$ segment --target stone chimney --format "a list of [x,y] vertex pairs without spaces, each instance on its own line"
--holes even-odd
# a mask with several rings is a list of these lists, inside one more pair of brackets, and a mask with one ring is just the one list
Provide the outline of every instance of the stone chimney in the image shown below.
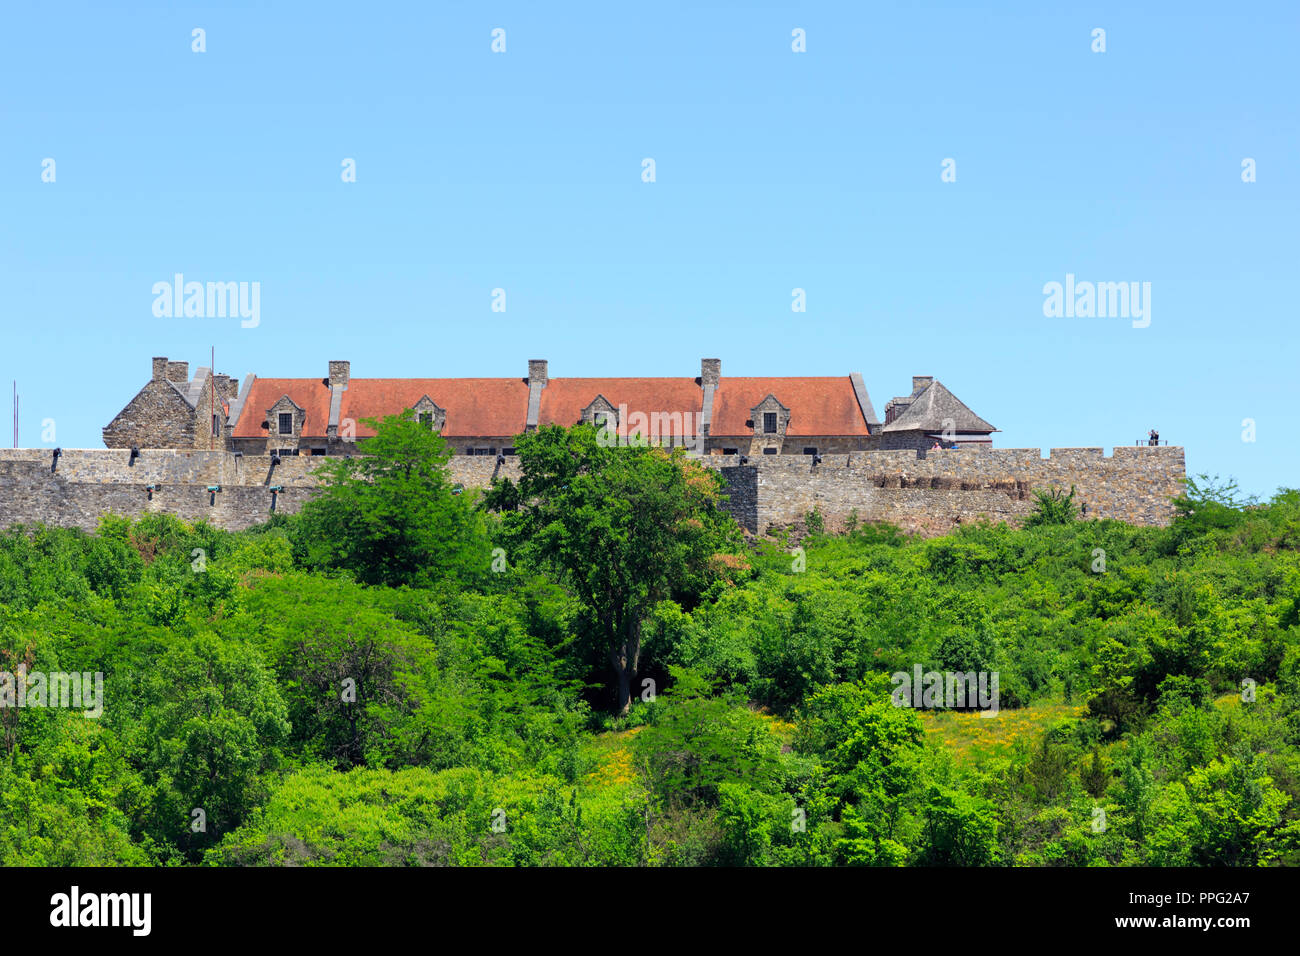
[[189,380],[188,369],[188,362],[173,361],[169,361],[166,365],[165,373],[167,380],[177,383],[184,383]]
[[720,368],[721,364],[720,359],[714,358],[703,358],[701,361],[701,386],[707,386],[711,385],[716,387],[719,383],[720,377]]
[[933,376],[918,376],[914,375],[912,378],[913,386],[911,396],[915,396],[933,383]]
[[168,361],[167,357],[152,357],[152,381],[160,381],[165,379],[168,365]]
[[225,374],[216,374],[214,377],[214,382],[219,396],[228,401],[236,399],[238,391],[238,383],[229,376]]
[[337,386],[347,386],[350,378],[350,361],[344,360],[331,360],[328,364],[328,379],[330,387]]
[[526,433],[536,432],[539,423],[540,413],[541,394],[548,381],[548,362],[544,359],[533,359],[528,361],[528,376],[527,380],[529,391],[525,428]]

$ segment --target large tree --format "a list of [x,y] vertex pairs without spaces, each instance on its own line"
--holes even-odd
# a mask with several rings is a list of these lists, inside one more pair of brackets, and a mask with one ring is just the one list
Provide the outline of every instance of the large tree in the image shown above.
[[606,658],[616,678],[616,712],[627,713],[631,702],[631,686],[640,665],[642,624],[657,601],[673,598],[691,603],[726,569],[722,555],[737,546],[740,529],[722,507],[722,481],[716,473],[688,459],[683,451],[652,447],[606,447],[597,441],[597,429],[589,424],[566,429],[552,425],[518,439],[516,446],[522,473],[517,485],[506,478],[488,494],[489,505],[505,512],[504,528],[507,541],[518,558],[535,558],[559,570],[582,607],[583,637]]
[[302,508],[299,542],[309,565],[348,569],[364,584],[424,586],[443,579],[468,580],[486,572],[490,558],[481,515],[475,511],[472,500],[450,481],[446,464],[452,453],[446,442],[407,410],[401,414],[363,421],[377,432],[359,443],[360,456],[327,460],[319,470],[328,482],[320,494]]

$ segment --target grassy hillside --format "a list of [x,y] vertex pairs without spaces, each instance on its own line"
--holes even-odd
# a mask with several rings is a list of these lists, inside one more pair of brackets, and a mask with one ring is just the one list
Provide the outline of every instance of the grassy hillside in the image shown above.
[[[438,499],[462,530],[455,541],[408,539],[402,564],[368,565],[391,525],[363,548],[312,513],[235,534],[164,518],[105,519],[98,533],[20,526],[0,534],[0,671],[103,673],[103,716],[42,704],[0,707],[0,864],[352,865],[1280,865],[1300,859],[1300,494],[1248,508],[1195,485],[1172,528],[1154,530],[1056,515],[1025,529],[982,525],[926,541],[870,525],[843,536],[743,544],[736,535],[707,569],[681,577],[648,605],[626,710],[574,567],[529,550],[519,535],[556,532],[511,525],[514,502]],[[896,679],[922,671],[998,673],[998,713],[898,705]],[[418,549],[445,547],[453,560],[428,561]],[[613,522],[597,499],[589,514],[604,529]]]

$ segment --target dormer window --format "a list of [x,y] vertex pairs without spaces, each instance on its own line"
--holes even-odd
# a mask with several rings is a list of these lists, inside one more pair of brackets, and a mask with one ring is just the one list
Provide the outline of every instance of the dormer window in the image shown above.
[[306,412],[285,393],[266,411],[264,422],[267,429],[269,439],[274,442],[284,442],[295,441],[303,436],[306,422]]
[[589,405],[581,410],[581,422],[590,423],[598,429],[606,428],[612,430],[618,426],[618,409],[607,399],[602,395],[597,395]]
[[774,394],[770,393],[760,402],[751,408],[749,424],[757,441],[766,442],[782,439],[786,434],[791,415],[790,409],[779,401]]
[[424,395],[414,404],[413,409],[416,421],[423,427],[441,433],[445,427],[446,411],[435,403],[428,395]]

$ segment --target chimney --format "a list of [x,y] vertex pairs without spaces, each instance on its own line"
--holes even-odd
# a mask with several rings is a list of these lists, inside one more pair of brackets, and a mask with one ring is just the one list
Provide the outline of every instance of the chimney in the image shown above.
[[152,381],[160,381],[165,379],[169,360],[165,357],[152,357]]
[[350,361],[344,360],[331,360],[328,364],[328,378],[330,387],[339,386],[348,386],[350,375]]
[[544,359],[533,359],[528,361],[528,380],[530,385],[535,383],[543,386],[547,384],[548,380],[548,361]]
[[217,394],[227,401],[232,400],[237,397],[238,385],[231,377],[225,374],[215,374],[214,381],[217,390]]
[[701,386],[718,386],[720,378],[720,359],[714,358],[703,358],[701,361]]
[[183,383],[188,381],[188,362],[170,361],[166,365],[166,378],[170,381],[178,383]]
[[923,390],[931,385],[933,381],[933,376],[919,376],[913,375],[912,380],[913,384],[912,395],[916,396]]

